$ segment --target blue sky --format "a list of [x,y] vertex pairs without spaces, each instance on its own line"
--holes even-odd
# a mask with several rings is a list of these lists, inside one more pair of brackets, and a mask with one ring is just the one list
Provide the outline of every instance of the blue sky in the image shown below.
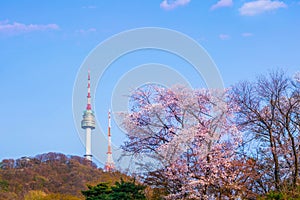
[[[171,29],[184,33],[195,40],[206,49],[218,67],[226,87],[242,80],[255,78],[258,74],[265,73],[270,69],[281,68],[292,74],[300,69],[300,0],[277,1],[269,0],[176,0],[171,1],[161,0],[132,0],[128,1],[114,0],[35,1],[31,0],[21,1],[0,1],[0,90],[1,96],[0,103],[2,112],[0,134],[0,159],[34,155],[51,151],[60,152],[67,154],[84,155],[84,149],[74,125],[72,113],[72,92],[77,73],[82,63],[89,53],[101,42],[115,34],[134,28],[149,27],[159,27]],[[176,70],[185,74],[187,79],[192,81],[198,78],[179,67],[181,63],[170,55],[149,51],[126,56],[118,61],[117,65],[128,65],[128,70],[139,64],[150,62],[160,62],[177,65]],[[99,82],[96,97],[103,98],[102,102],[97,102],[97,112],[99,123],[106,124],[107,109],[110,105],[111,91],[122,74],[117,67],[112,67],[103,77],[105,81]],[[112,130],[115,134],[114,142],[117,146],[122,143],[123,139],[119,129],[113,124]],[[138,62],[131,62],[137,58]]]

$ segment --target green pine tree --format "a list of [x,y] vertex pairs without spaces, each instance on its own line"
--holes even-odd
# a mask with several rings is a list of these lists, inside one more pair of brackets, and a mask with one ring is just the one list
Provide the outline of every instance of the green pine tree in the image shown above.
[[146,198],[144,192],[146,186],[140,185],[141,184],[136,184],[135,180],[131,181],[124,181],[122,178],[120,181],[115,183],[116,184],[110,187],[108,183],[102,182],[95,186],[88,186],[88,190],[84,191],[81,193],[85,196],[86,200],[146,200]]
[[135,183],[135,180],[127,182],[122,179],[121,178],[120,182],[116,182],[114,187],[113,185],[112,187],[112,191],[113,191],[110,196],[111,196],[112,200],[145,200],[146,198],[144,192],[144,191],[146,187]]
[[108,183],[102,182],[95,186],[92,186],[88,185],[88,190],[84,191],[82,191],[82,194],[85,196],[86,200],[111,200],[110,195],[112,192],[111,188]]

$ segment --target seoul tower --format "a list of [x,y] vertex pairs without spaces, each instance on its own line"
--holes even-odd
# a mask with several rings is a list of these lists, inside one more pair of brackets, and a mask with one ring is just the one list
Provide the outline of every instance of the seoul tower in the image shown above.
[[81,121],[81,125],[82,129],[84,129],[86,133],[86,152],[84,156],[87,160],[92,161],[91,146],[91,133],[94,128],[95,130],[95,118],[94,113],[91,108],[91,104],[90,85],[90,71],[88,71],[88,87],[87,104],[86,109],[83,113],[83,120]]
[[115,169],[114,162],[112,157],[111,140],[111,118],[110,111],[109,109],[108,116],[108,147],[107,156],[107,160],[105,164],[104,170],[108,172],[110,171],[114,171]]

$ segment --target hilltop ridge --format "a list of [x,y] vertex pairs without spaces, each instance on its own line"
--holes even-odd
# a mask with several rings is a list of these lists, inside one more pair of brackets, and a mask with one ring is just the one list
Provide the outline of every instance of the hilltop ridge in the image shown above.
[[113,183],[121,178],[125,179],[129,179],[129,177],[119,172],[104,172],[101,168],[97,168],[96,164],[92,163],[84,158],[77,156],[67,156],[61,153],[48,152],[50,153],[41,154],[34,157],[24,157],[17,159],[5,159],[0,162],[0,200],[24,199],[26,195],[33,191],[38,191],[47,194],[52,194],[65,196],[65,199],[84,199],[80,191],[87,189],[87,184],[94,185],[100,182],[104,182]]

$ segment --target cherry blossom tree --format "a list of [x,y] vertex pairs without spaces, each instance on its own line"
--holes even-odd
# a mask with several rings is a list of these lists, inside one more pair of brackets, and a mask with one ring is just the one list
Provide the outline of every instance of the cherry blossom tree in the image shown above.
[[230,99],[227,91],[212,90],[204,89],[191,89],[181,86],[177,86],[170,88],[164,88],[152,85],[148,85],[133,92],[130,102],[131,112],[123,113],[123,126],[127,133],[127,140],[122,148],[128,153],[134,156],[146,156],[152,158],[152,164],[148,162],[140,165],[146,170],[144,178],[146,182],[156,186],[165,188],[168,194],[167,199],[204,199],[213,198],[228,199],[240,195],[241,186],[239,183],[241,177],[238,165],[236,165],[236,151],[238,146],[241,141],[241,135],[237,128],[232,120],[238,108]]

